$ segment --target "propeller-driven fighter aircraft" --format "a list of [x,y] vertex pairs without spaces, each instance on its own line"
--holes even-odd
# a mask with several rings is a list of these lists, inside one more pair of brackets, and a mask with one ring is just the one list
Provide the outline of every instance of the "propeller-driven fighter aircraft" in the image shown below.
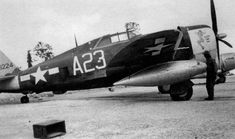
[[54,94],[62,94],[69,90],[97,88],[100,87],[109,87],[114,85],[131,86],[170,86],[170,95],[173,100],[189,100],[193,93],[193,83],[189,80],[196,75],[204,73],[206,69],[205,59],[203,55],[204,51],[209,51],[211,55],[216,61],[219,66],[220,64],[219,45],[218,41],[223,42],[230,47],[233,47],[227,42],[222,39],[227,35],[218,33],[215,8],[213,0],[211,2],[212,29],[207,25],[200,25],[181,27],[181,26],[176,29],[162,31],[144,35],[138,35],[129,30],[124,32],[106,35],[78,46],[76,42],[76,47],[53,58],[23,71],[16,71],[16,67],[4,54],[0,53],[0,92],[22,92],[26,94],[21,99],[22,104],[30,101],[26,93],[30,91],[38,93],[45,91],[53,91]]

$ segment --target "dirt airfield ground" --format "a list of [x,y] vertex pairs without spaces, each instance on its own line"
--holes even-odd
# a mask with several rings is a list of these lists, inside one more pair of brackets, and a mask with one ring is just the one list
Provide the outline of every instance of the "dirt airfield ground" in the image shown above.
[[[235,76],[228,78],[227,83],[215,86],[215,101],[203,101],[207,95],[205,85],[194,85],[194,94],[191,101],[183,102],[177,102],[171,101],[169,95],[158,94],[157,88],[115,88],[115,92],[109,92],[106,88],[78,91],[73,91],[63,95],[50,97],[50,93],[43,93],[41,98],[30,97],[31,104],[20,104],[19,100],[22,95],[6,94],[0,94],[0,139],[29,139],[33,138],[33,133],[32,124],[54,119],[65,120],[66,124],[67,133],[63,136],[56,138],[65,139],[92,138],[153,138],[166,139],[170,138],[189,139],[213,138],[220,139],[235,139]],[[199,83],[204,81],[196,81]]]

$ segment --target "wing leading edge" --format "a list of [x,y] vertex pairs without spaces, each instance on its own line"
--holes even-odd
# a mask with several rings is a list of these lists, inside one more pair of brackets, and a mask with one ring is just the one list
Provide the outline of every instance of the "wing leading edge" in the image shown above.
[[206,65],[205,63],[194,60],[184,60],[180,61],[173,61],[159,64],[151,66],[147,68],[133,74],[119,81],[114,83],[114,85],[134,86],[155,86],[168,85],[178,83],[189,79],[196,75],[200,74],[206,71]]

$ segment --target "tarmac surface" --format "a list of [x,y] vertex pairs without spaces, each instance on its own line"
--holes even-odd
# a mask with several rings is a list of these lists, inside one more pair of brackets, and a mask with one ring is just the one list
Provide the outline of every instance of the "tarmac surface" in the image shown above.
[[20,104],[19,100],[22,94],[10,94],[4,93],[0,94],[0,139],[33,139],[33,129],[31,125],[53,119],[65,120],[67,133],[64,135],[56,138],[63,139],[94,138],[131,138],[135,139],[141,138],[166,139],[170,138],[179,139],[227,139],[235,139],[235,76],[228,77],[227,83],[216,85],[215,90],[215,101],[205,101],[204,99],[207,95],[205,87],[204,80],[200,80],[194,81],[198,84],[194,86],[194,95],[190,101],[180,102],[171,101],[170,96],[159,93],[156,87],[146,88],[147,87],[125,88],[120,87],[115,88],[114,92],[109,92],[107,88],[87,90],[75,91],[69,92],[63,95],[55,95],[53,98],[51,93],[43,93],[38,96],[30,95],[30,104]]

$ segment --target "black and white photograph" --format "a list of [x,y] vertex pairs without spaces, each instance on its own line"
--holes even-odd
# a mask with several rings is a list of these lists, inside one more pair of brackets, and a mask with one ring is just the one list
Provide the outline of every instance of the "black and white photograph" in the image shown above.
[[235,7],[235,1],[227,0],[94,0],[0,0],[0,139],[45,139],[49,138],[62,139],[208,139],[235,139],[235,134]]

